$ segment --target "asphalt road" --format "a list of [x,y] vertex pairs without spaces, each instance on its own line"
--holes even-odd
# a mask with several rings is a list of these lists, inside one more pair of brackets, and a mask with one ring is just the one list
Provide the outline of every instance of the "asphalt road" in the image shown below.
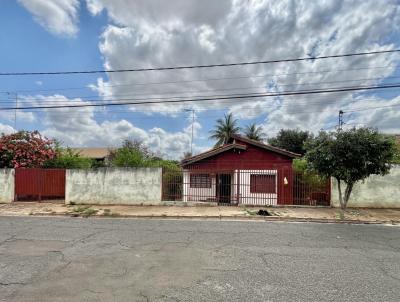
[[111,219],[88,218],[0,217],[0,301],[216,301],[400,301],[400,228],[396,226],[260,222],[224,221],[162,220]]

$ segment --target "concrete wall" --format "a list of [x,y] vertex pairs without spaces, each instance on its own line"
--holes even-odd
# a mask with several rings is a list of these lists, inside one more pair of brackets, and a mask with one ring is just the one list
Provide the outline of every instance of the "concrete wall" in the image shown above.
[[160,204],[162,191],[162,168],[101,168],[103,169],[81,170],[67,170],[66,175],[66,194],[65,199],[67,204],[73,203],[80,204],[123,204],[128,205],[151,204]]
[[0,203],[11,203],[14,199],[14,195],[15,189],[14,187],[15,183],[14,179],[15,173],[14,169],[0,169]]
[[[384,208],[400,208],[400,165],[392,167],[390,174],[383,176],[373,175],[364,181],[364,183],[360,182],[354,188],[348,203],[348,207],[361,207]],[[337,181],[333,179],[332,182],[332,205],[336,207],[340,207],[337,185]]]

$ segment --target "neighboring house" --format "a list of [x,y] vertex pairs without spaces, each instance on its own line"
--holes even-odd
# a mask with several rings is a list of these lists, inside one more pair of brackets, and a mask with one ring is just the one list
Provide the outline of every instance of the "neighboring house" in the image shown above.
[[107,148],[71,148],[73,151],[79,153],[81,156],[90,158],[100,163],[106,161],[112,150],[113,149]]
[[293,179],[292,160],[300,155],[233,134],[227,144],[189,158],[184,159],[181,163],[183,170],[183,201],[215,201],[233,204],[268,205],[285,204],[293,204]]

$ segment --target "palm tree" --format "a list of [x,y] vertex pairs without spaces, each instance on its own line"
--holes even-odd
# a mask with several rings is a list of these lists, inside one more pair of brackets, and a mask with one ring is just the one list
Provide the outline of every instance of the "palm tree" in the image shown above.
[[247,125],[244,130],[244,134],[247,138],[258,141],[263,141],[264,137],[263,130],[262,126],[257,126],[257,125],[253,123],[254,124]]
[[221,118],[216,121],[216,125],[214,129],[215,130],[210,131],[211,135],[210,138],[216,140],[217,140],[217,142],[214,146],[220,146],[227,143],[231,135],[238,134],[241,128],[237,126],[238,120],[233,118],[232,112],[227,115],[224,115],[224,119]]

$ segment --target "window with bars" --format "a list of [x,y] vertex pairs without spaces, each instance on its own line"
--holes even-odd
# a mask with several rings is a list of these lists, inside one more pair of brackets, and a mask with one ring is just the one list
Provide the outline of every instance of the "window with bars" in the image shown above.
[[193,188],[211,188],[211,179],[209,174],[191,174],[190,177],[190,187]]
[[276,192],[276,175],[262,174],[251,174],[250,177],[250,193],[266,193],[275,194]]

